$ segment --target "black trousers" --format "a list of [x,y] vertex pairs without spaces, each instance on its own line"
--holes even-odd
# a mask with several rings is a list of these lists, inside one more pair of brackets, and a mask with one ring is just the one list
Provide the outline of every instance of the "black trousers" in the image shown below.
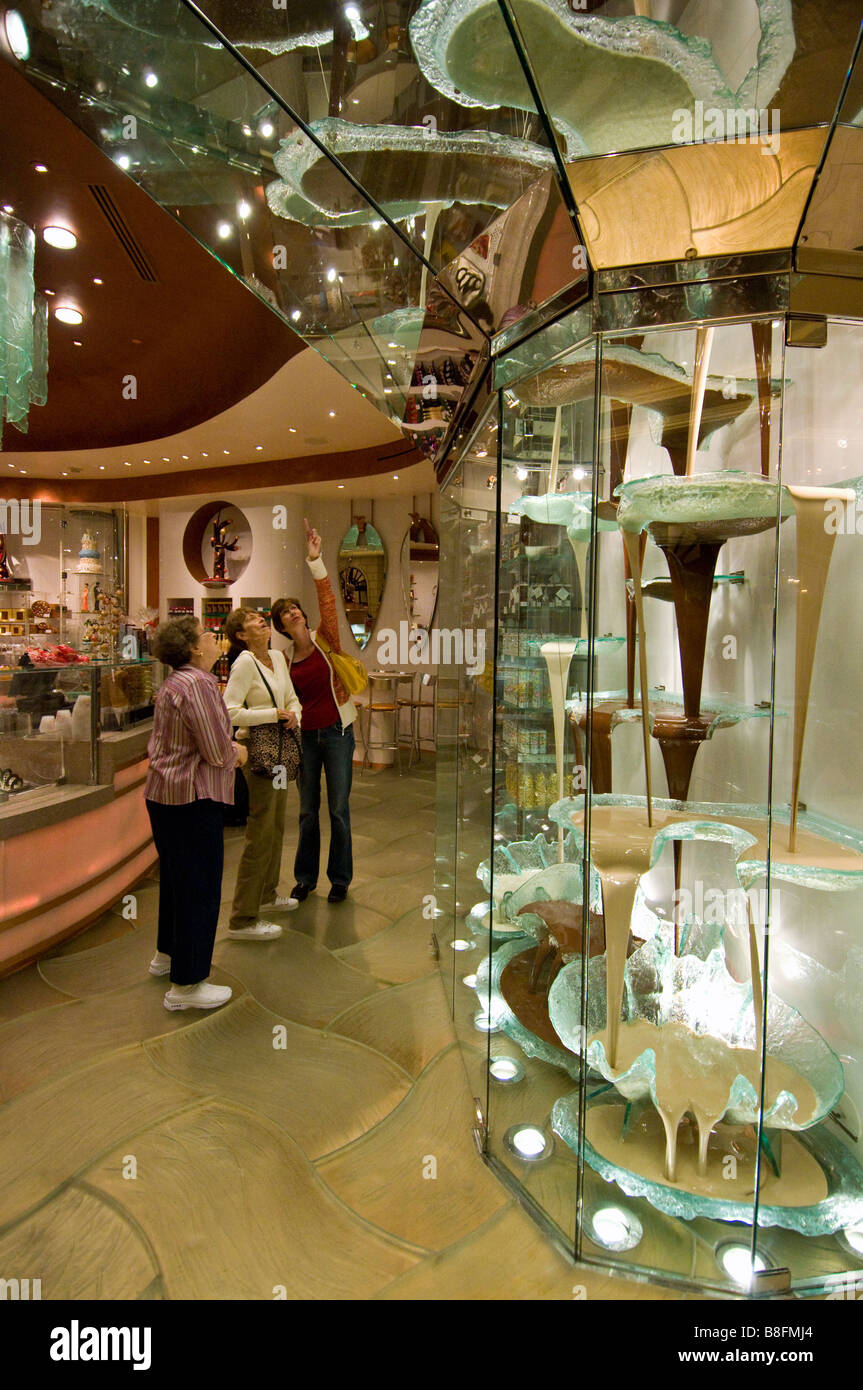
[[146,804],[160,863],[160,886],[157,949],[171,957],[170,982],[179,985],[197,984],[209,976],[220,905],[224,853],[222,807],[220,803],[206,799],[178,806],[165,805],[148,800]]

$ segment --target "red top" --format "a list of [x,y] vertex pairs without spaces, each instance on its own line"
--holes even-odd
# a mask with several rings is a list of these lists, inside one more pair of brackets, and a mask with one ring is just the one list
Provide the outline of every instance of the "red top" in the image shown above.
[[290,673],[294,688],[302,706],[302,729],[307,732],[329,727],[340,721],[340,714],[332,693],[330,678],[331,671],[329,662],[316,646],[309,656],[299,661],[295,657],[291,664]]
[[232,741],[232,729],[216,678],[211,674],[189,665],[172,672],[157,693],[154,706],[154,726],[148,749],[150,761],[144,797],[160,804],[179,805],[191,803],[196,799],[208,799],[230,805],[234,802],[234,773],[237,757]]

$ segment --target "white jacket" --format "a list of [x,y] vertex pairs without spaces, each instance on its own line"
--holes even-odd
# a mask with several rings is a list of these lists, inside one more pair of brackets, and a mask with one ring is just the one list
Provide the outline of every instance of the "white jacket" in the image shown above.
[[[271,649],[270,654],[274,668],[272,672],[258,662],[251,652],[243,651],[237,658],[231,670],[224,697],[232,725],[239,728],[247,728],[256,725],[276,722],[278,708],[292,711],[301,723],[302,708],[291,681],[287,660],[281,651]],[[265,677],[277,702],[274,706],[264,681]]]

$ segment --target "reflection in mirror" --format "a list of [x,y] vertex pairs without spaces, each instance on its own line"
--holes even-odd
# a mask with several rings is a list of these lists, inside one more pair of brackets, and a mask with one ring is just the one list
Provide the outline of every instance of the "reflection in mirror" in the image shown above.
[[437,604],[439,573],[439,541],[434,526],[416,510],[416,503],[414,498],[414,509],[410,512],[411,524],[405,535],[401,549],[401,576],[404,598],[411,629],[430,630]]
[[339,578],[346,615],[354,638],[361,650],[365,648],[371,637],[380,609],[386,576],[386,555],[381,537],[365,514],[354,514],[352,506],[352,522],[342,541],[338,556]]

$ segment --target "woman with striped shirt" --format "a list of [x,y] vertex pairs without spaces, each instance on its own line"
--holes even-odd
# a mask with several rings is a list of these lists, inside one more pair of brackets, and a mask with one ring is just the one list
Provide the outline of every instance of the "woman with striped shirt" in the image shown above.
[[162,624],[153,637],[151,654],[173,669],[156,695],[145,798],[160,863],[160,883],[157,951],[148,969],[155,977],[170,974],[171,986],[163,1001],[168,1010],[216,1008],[231,999],[231,988],[208,984],[221,895],[223,860],[222,806],[233,804],[234,770],[246,762],[248,751],[233,741],[231,727],[217,682],[211,671],[220,651],[215,634],[203,631],[199,620],[188,616]]

